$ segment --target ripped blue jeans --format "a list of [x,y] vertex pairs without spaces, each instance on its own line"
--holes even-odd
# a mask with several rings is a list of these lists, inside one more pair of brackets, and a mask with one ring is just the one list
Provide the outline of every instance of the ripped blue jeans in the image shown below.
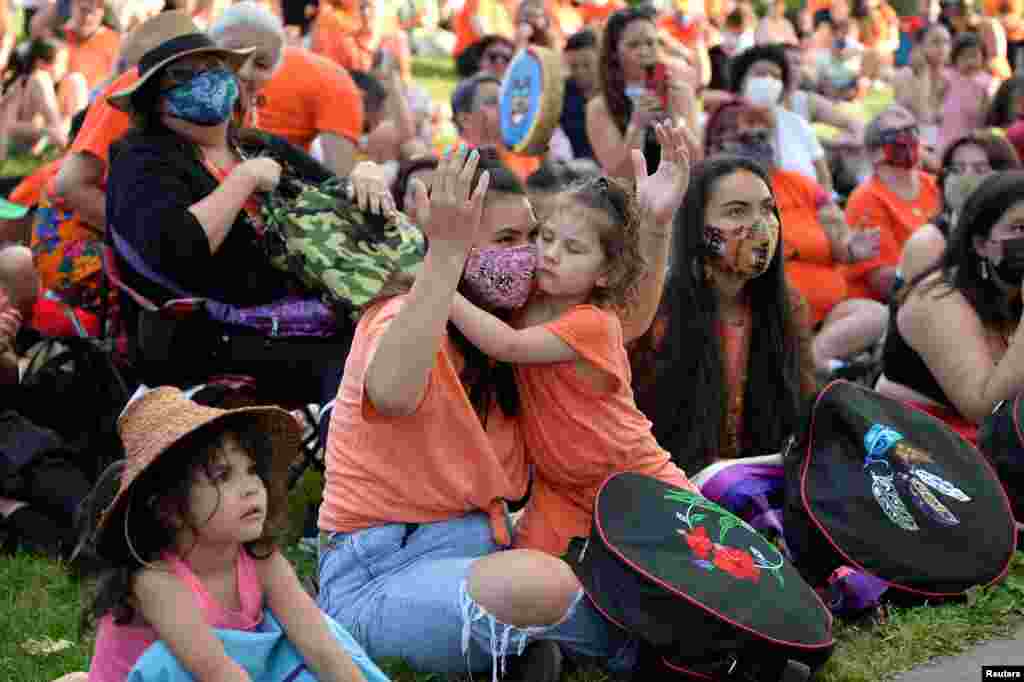
[[635,659],[636,643],[625,633],[610,624],[595,610],[581,590],[563,618],[554,625],[524,628],[507,625],[496,620],[468,595],[466,584],[472,562],[502,549],[494,543],[488,517],[480,512],[462,517],[413,527],[402,524],[389,524],[349,533],[332,533],[321,540],[319,567],[321,609],[341,623],[375,660],[400,657],[420,672],[454,673],[491,671],[495,680],[504,669],[506,655],[520,655],[530,641],[541,639],[558,641],[566,655],[605,660],[610,670],[627,671]]

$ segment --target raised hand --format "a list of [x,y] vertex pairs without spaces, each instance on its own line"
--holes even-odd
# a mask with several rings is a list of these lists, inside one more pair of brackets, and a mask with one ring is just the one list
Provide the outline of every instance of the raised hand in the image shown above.
[[691,159],[695,157],[699,148],[699,143],[683,122],[673,127],[655,123],[655,132],[661,148],[661,159],[656,172],[652,175],[647,174],[645,159],[641,150],[634,150],[632,156],[638,201],[642,209],[650,214],[656,224],[663,226],[670,225],[685,195],[690,177]]
[[479,162],[479,152],[475,150],[469,151],[464,145],[453,152],[447,152],[432,175],[429,197],[424,183],[418,178],[413,178],[413,186],[418,224],[430,241],[430,248],[441,246],[466,251],[477,242],[482,218],[484,198],[489,182],[489,172],[482,173],[477,184],[473,188],[473,178]]

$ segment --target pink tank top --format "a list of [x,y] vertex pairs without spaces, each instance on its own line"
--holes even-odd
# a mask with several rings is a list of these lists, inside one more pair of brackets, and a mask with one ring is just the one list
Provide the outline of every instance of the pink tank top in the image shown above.
[[[262,622],[263,600],[262,588],[256,572],[254,559],[242,549],[236,562],[237,580],[241,610],[235,611],[224,607],[212,597],[185,560],[172,553],[164,553],[162,559],[168,563],[171,569],[192,591],[203,616],[212,628],[254,631]],[[120,625],[115,623],[109,613],[100,620],[94,654],[89,671],[89,682],[125,682],[135,664],[149,646],[158,639],[155,630],[147,625]]]
[[985,105],[986,97],[991,94],[992,80],[991,76],[983,72],[971,77],[965,77],[953,69],[947,69],[946,76],[948,83],[947,91],[943,104],[942,121],[939,133],[938,147],[941,153],[952,142],[978,128],[983,127],[985,115]]

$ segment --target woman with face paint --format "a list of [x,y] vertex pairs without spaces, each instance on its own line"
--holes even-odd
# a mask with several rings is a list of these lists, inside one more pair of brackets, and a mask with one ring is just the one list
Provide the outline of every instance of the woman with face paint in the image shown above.
[[875,301],[851,298],[842,265],[872,259],[878,254],[880,235],[878,230],[850,231],[841,210],[824,190],[811,179],[801,174],[778,167],[775,162],[773,126],[774,120],[770,112],[736,101],[719,107],[706,124],[707,154],[730,153],[748,158],[762,164],[769,174],[771,185],[787,233],[781,244],[788,282],[809,304],[810,323],[815,333],[813,346],[814,366],[824,378],[839,370],[850,372],[845,362],[873,346],[883,335],[887,314],[885,307]]
[[[634,390],[638,404],[652,422],[656,439],[706,496],[728,506],[728,500],[713,490],[721,479],[711,475],[722,467],[734,467],[732,480],[743,486],[756,479],[754,487],[763,494],[750,500],[749,508],[733,510],[744,516],[782,493],[781,451],[787,439],[801,427],[802,403],[816,391],[806,305],[786,283],[780,211],[768,172],[756,161],[735,155],[713,155],[693,169],[690,185],[676,218],[672,249],[672,266],[654,326],[631,349]],[[769,527],[746,515],[760,532],[781,534],[781,526]],[[782,518],[768,514],[763,519]]]
[[1006,138],[992,131],[977,131],[954,141],[947,148],[942,157],[942,169],[937,178],[942,197],[942,208],[931,222],[917,229],[910,237],[904,246],[900,262],[900,277],[903,282],[911,280],[939,260],[945,248],[951,226],[955,224],[960,210],[967,198],[989,173],[1021,168],[1021,164],[1017,153]]
[[[231,121],[241,92],[235,72],[253,49],[222,49],[203,33],[180,32],[143,54],[138,66],[140,76],[132,86],[111,95],[107,101],[133,117],[134,129],[112,148],[106,200],[107,230],[113,240],[123,281],[159,305],[182,294],[146,273],[150,270],[190,295],[243,307],[268,305],[282,300],[298,291],[289,275],[270,266],[261,237],[260,196],[276,188],[282,171],[276,157],[309,182],[321,182],[331,176],[325,168],[286,142],[264,133],[237,130]],[[269,340],[253,345],[263,350],[245,358],[213,348],[203,351],[217,355],[216,361],[176,343],[167,358],[151,356],[143,344],[133,351],[148,383],[204,380],[207,366],[215,363],[214,372],[253,375],[262,390],[274,400],[323,403],[334,397],[352,329],[347,321],[338,324],[335,336]],[[121,310],[128,329],[136,330],[140,307],[125,295]]]
[[1024,390],[1024,326],[1020,325],[1022,311],[1021,298],[1024,267],[1024,172],[1014,170],[988,175],[962,205],[940,261],[927,268],[905,285],[887,338],[883,374],[876,389],[937,416],[970,440],[975,442],[977,427],[1000,401],[1011,399]]

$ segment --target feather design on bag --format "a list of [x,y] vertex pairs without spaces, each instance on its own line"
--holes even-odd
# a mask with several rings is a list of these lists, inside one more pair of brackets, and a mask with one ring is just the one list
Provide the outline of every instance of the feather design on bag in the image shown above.
[[906,474],[901,474],[901,482],[905,484],[909,495],[917,507],[931,519],[944,526],[954,526],[959,524],[959,520],[946,506],[941,503],[922,481]]
[[872,493],[881,508],[888,518],[899,527],[909,531],[918,531],[919,527],[899,496],[894,484],[892,475],[881,475],[871,472],[872,482]]
[[919,467],[913,467],[910,474],[933,489],[959,502],[965,503],[971,501],[971,497],[954,485],[937,475]]

